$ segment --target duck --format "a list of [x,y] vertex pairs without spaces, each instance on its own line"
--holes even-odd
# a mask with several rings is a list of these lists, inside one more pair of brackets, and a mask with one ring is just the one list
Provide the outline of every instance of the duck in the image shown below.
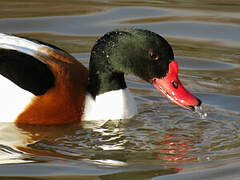
[[123,74],[128,74],[136,76],[150,84],[158,91],[171,101],[183,108],[194,111],[196,107],[201,106],[201,100],[193,95],[184,88],[178,77],[178,64],[174,57],[173,49],[169,43],[163,37],[156,33],[145,29],[125,28],[121,28],[108,32],[98,39],[92,48],[90,58],[88,69],[66,51],[56,46],[35,39],[31,39],[9,34],[0,33],[0,82],[1,86],[0,93],[0,122],[13,122],[19,124],[44,125],[54,125],[85,121],[103,120],[129,119],[137,114],[137,106],[133,96],[127,87]]

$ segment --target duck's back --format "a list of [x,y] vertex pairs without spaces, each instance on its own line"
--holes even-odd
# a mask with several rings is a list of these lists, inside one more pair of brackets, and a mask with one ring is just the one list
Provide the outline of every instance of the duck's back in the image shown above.
[[0,34],[0,85],[1,83],[0,96],[1,100],[0,105],[0,122],[12,121],[24,123],[37,124],[55,124],[66,123],[80,120],[85,97],[88,77],[88,70],[73,57],[64,51],[56,47],[39,41],[31,40],[4,34]]

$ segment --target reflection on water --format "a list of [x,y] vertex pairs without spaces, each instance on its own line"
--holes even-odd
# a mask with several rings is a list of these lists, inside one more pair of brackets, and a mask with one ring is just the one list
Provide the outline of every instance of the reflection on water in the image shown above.
[[[108,31],[121,27],[139,27],[157,32],[165,37],[173,47],[176,59],[180,66],[180,78],[185,86],[204,102],[203,107],[208,115],[205,119],[201,119],[198,115],[182,109],[170,103],[164,98],[159,96],[150,85],[135,77],[126,75],[127,84],[136,99],[140,113],[129,120],[94,122],[85,122],[61,126],[37,126],[17,125],[5,123],[0,124],[0,177],[18,176],[35,178],[52,176],[60,180],[63,173],[67,178],[88,179],[150,179],[154,177],[170,179],[184,179],[197,179],[204,177],[215,179],[223,178],[229,179],[240,176],[239,172],[240,128],[240,68],[239,64],[240,54],[240,23],[239,2],[231,0],[225,2],[213,1],[194,1],[196,0],[174,2],[166,0],[156,1],[140,0],[136,2],[129,2],[120,0],[100,1],[52,1],[30,2],[26,0],[20,1],[16,0],[10,1],[2,0],[0,4],[2,7],[0,17],[1,32],[14,33],[23,36],[38,39],[58,46],[72,53],[78,60],[88,67],[90,49],[98,37]],[[232,165],[233,159],[236,165]],[[27,169],[31,166],[31,172]]]
[[189,154],[192,145],[194,148],[194,143],[191,139],[187,139],[183,137],[173,137],[173,135],[167,134],[166,133],[159,141],[160,148],[158,151],[159,154],[157,158],[160,160],[175,162],[181,161],[194,158],[194,156]]

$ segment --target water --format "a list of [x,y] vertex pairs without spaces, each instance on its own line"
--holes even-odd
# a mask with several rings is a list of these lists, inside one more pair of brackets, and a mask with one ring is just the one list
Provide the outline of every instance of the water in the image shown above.
[[207,117],[207,113],[205,113],[202,107],[203,106],[195,106],[194,112],[198,114],[201,119],[206,119]]
[[204,118],[195,113],[179,108],[157,93],[151,85],[133,76],[126,76],[128,86],[135,97],[140,113],[130,120],[99,122],[85,122],[61,126],[38,126],[18,125],[7,123],[0,124],[0,179],[135,179],[179,179],[209,179],[213,180],[226,179],[240,179],[240,142],[239,138],[240,134],[240,40],[239,36],[240,28],[239,2],[231,0],[225,2],[213,1],[178,1],[174,2],[165,0],[161,1],[154,1],[142,0],[129,2],[120,0],[98,1],[70,1],[44,0],[40,2],[22,0],[7,1],[1,0],[0,22],[1,32],[12,33],[27,37],[34,38],[56,45],[70,52],[87,67],[90,54],[90,50],[97,38],[106,32],[119,27],[137,27],[151,30],[164,36],[173,47],[176,59],[180,66],[180,78],[185,87],[202,100],[203,104],[203,110],[198,110]]

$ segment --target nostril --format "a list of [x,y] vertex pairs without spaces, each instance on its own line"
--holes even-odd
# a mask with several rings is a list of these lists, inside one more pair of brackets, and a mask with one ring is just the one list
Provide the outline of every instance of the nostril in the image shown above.
[[178,87],[178,83],[175,81],[173,81],[172,84],[176,90]]
[[153,78],[152,81],[152,83],[156,83],[156,78]]
[[201,100],[197,98],[198,104],[197,106],[201,106],[202,102]]

